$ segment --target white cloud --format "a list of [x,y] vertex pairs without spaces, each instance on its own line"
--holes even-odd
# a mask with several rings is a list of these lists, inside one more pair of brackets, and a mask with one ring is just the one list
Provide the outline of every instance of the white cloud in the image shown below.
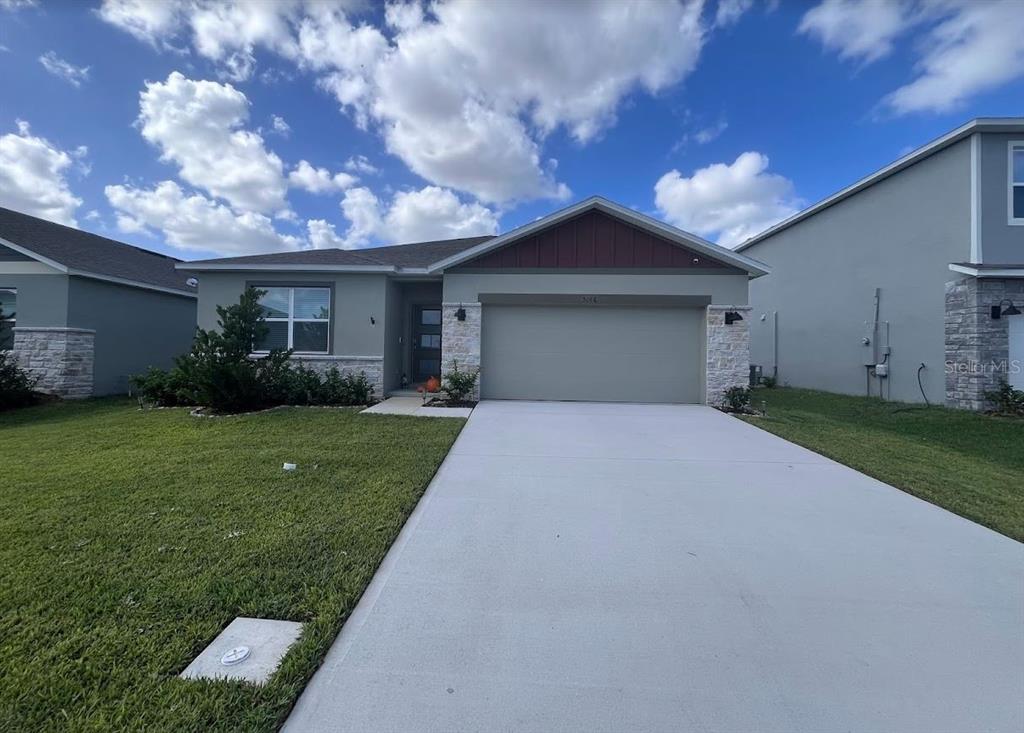
[[211,252],[226,256],[276,251],[287,249],[297,249],[304,243],[299,238],[278,233],[267,216],[254,212],[235,213],[228,207],[198,193],[188,195],[174,181],[163,181],[151,189],[138,188],[130,185],[111,185],[104,188],[106,197],[116,212],[118,227],[125,232],[157,231],[162,234],[168,244],[184,250]]
[[816,37],[825,46],[837,52],[841,58],[869,63],[883,57],[891,52],[894,40],[908,28],[912,21],[913,7],[908,0],[826,0],[803,15],[798,31]]
[[256,132],[241,129],[249,114],[247,97],[230,85],[209,81],[193,81],[174,71],[165,82],[149,82],[140,96],[140,113],[138,121],[143,137],[161,149],[161,160],[175,163],[183,180],[227,201],[239,209],[265,212],[286,208],[285,196],[287,185],[280,157],[265,148],[263,138]]
[[920,74],[914,81],[889,94],[885,101],[892,110],[899,114],[923,111],[946,112],[959,107],[971,97],[1024,76],[1024,6],[1016,0],[997,0],[993,2],[968,1],[962,3],[928,32],[927,40],[922,46],[925,50],[917,68]]
[[693,135],[695,141],[700,144],[707,144],[718,138],[728,128],[728,124],[726,120],[721,120],[717,123],[699,130]]
[[398,192],[386,207],[368,187],[349,188],[341,204],[341,208],[350,225],[344,236],[339,236],[332,225],[322,220],[308,221],[310,240],[314,247],[360,248],[376,243],[392,244],[466,237],[497,233],[499,220],[495,212],[480,204],[462,202],[452,191],[428,185],[421,190]]
[[122,29],[138,39],[156,47],[170,48],[170,39],[180,31],[184,21],[185,3],[178,0],[104,0],[97,12],[103,20]]
[[288,137],[291,131],[290,125],[287,122],[283,117],[276,115],[271,115],[271,123],[272,131],[284,137]]
[[343,172],[339,172],[332,175],[326,168],[319,168],[312,166],[307,160],[301,160],[297,167],[289,173],[289,181],[292,186],[303,189],[311,193],[318,194],[334,191],[340,191],[350,187],[357,181],[356,177]]
[[351,172],[372,175],[379,173],[379,169],[370,162],[366,156],[361,155],[348,158],[345,164],[345,169]]
[[23,121],[17,121],[18,132],[0,136],[0,205],[32,215],[71,226],[78,225],[73,214],[82,203],[82,199],[74,195],[70,189],[66,177],[68,170],[88,152],[83,146],[70,153],[60,149],[44,138],[32,135],[29,124]]
[[11,11],[15,11],[26,8],[35,6],[38,4],[38,0],[0,0],[0,9]]
[[661,177],[655,185],[655,202],[660,213],[669,222],[683,229],[708,237],[716,236],[719,243],[728,246],[736,245],[796,212],[801,204],[794,196],[792,183],[785,177],[767,172],[769,162],[767,157],[757,152],[742,153],[732,164],[717,163],[698,170],[690,177],[683,177],[678,170],[672,170]]
[[197,53],[222,65],[233,79],[252,74],[255,49],[267,49],[318,75],[318,82],[366,129],[375,124],[389,149],[417,174],[435,185],[461,190],[489,203],[538,198],[566,198],[570,191],[554,177],[554,164],[540,153],[544,137],[561,126],[580,144],[588,143],[613,124],[620,104],[633,91],[659,92],[683,79],[695,66],[704,42],[701,0],[598,0],[589,4],[531,1],[484,3],[462,0],[431,4],[428,13],[420,2],[388,6],[384,12],[388,35],[370,24],[353,22],[344,4],[298,0],[256,4],[202,0],[177,0],[176,10],[157,17],[142,0],[106,0],[100,16],[142,38],[168,43],[190,41]]
[[843,58],[869,64],[890,54],[898,41],[918,30],[913,46],[920,56],[914,68],[918,77],[887,95],[882,104],[897,114],[927,111],[946,112],[956,108],[975,95],[995,88],[1024,75],[1024,11],[1019,0],[858,0],[825,0],[804,15],[799,30],[815,37]]
[[83,82],[88,80],[90,67],[86,66],[82,67],[76,66],[58,56],[52,49],[40,56],[38,60],[47,72],[62,79],[76,87],[80,87]]
[[753,0],[719,0],[717,6],[715,18],[715,25],[722,27],[736,23],[740,17],[752,8],[753,4]]

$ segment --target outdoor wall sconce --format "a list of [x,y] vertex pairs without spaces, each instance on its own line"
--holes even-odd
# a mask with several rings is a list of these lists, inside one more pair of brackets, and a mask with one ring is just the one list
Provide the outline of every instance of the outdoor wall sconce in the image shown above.
[[728,311],[730,312],[726,312],[724,317],[726,325],[731,325],[735,322],[744,320],[740,313],[732,311]]
[[[1021,311],[1014,306],[1013,302],[1009,299],[1002,299],[998,305],[991,306],[991,319],[999,319],[1003,316],[1021,315]],[[1007,308],[1003,309],[1002,308],[1003,303],[1008,303]]]
[[374,316],[371,315],[370,317],[370,321],[371,325],[375,325],[376,322]]
[[466,320],[466,312],[464,308],[460,307],[455,312],[455,316],[457,320],[461,322]]

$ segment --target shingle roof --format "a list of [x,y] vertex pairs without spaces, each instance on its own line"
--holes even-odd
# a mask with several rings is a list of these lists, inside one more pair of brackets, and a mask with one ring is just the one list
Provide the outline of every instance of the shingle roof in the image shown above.
[[180,260],[12,210],[0,207],[0,238],[76,272],[122,279],[195,294],[196,290],[186,284],[189,275],[174,268]]
[[403,268],[417,268],[424,267],[468,249],[492,238],[488,236],[423,242],[353,250],[331,249],[318,249],[201,260],[185,263],[186,268],[190,265],[313,265],[320,266],[343,265],[368,266],[393,266]]

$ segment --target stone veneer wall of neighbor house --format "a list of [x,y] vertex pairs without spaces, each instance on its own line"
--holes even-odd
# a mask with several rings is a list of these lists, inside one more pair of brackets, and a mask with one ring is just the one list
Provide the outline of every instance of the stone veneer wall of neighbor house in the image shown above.
[[55,327],[15,327],[13,349],[21,366],[38,379],[36,386],[38,391],[70,399],[90,397],[93,393],[95,342],[95,331],[90,329]]
[[[456,361],[461,371],[471,371],[480,369],[481,353],[481,325],[482,307],[480,303],[442,303],[442,374],[447,373]],[[465,309],[465,319],[460,321],[457,315],[459,308]],[[479,379],[471,399],[479,399]]]
[[378,399],[384,399],[384,386],[383,381],[384,369],[382,356],[292,355],[291,360],[323,374],[335,366],[342,375],[365,373],[367,379],[374,389],[374,397]]
[[[749,322],[751,306],[708,305],[706,311],[706,389],[705,398],[706,404],[714,406],[722,404],[724,392],[732,386],[749,386],[750,354],[750,331]],[[725,317],[727,312],[736,312],[743,318],[726,326]]]
[[945,352],[946,404],[951,407],[980,411],[986,407],[984,392],[995,389],[1010,375],[1008,318],[992,319],[990,308],[1009,298],[1019,307],[1024,299],[1024,279],[983,279],[968,277],[963,279],[947,283],[945,291]]

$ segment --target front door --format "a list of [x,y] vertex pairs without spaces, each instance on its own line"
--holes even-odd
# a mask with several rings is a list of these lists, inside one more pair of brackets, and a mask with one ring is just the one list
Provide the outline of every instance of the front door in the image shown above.
[[432,377],[440,378],[441,368],[441,316],[442,312],[440,306],[430,305],[426,306],[414,306],[413,311],[412,348],[412,362],[413,382],[421,383]]

